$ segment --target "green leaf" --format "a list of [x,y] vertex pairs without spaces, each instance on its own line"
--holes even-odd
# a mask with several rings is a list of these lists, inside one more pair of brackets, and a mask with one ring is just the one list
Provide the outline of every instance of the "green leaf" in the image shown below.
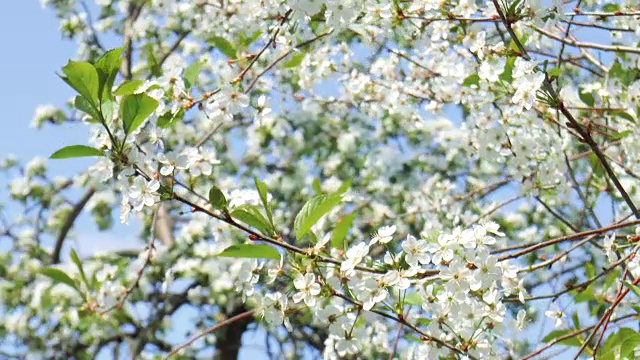
[[423,301],[423,299],[419,292],[412,292],[411,293],[407,293],[404,298],[404,304],[407,305],[422,305]]
[[554,67],[548,70],[547,69],[547,74],[551,77],[555,78],[561,75],[562,71],[563,70],[559,67]]
[[185,109],[181,108],[176,113],[166,112],[162,115],[158,117],[157,121],[157,125],[161,128],[167,128],[172,125],[176,122],[176,120],[182,119],[184,116],[184,110]]
[[155,56],[153,46],[150,41],[145,47],[145,51],[147,59],[147,67],[148,67],[150,71],[152,76],[157,77],[158,77],[162,75],[162,69],[158,61]]
[[295,51],[288,61],[284,63],[283,67],[286,68],[293,68],[299,66],[304,59],[304,58],[306,54],[307,53],[299,51]]
[[121,55],[124,49],[123,47],[120,48],[112,49],[103,54],[96,62],[95,67],[99,76],[99,87],[98,94],[101,101],[112,98],[111,91],[112,87],[121,65],[122,60]]
[[611,140],[620,140],[625,138],[629,136],[632,132],[632,130],[625,130],[625,131],[614,134],[611,138]]
[[323,192],[321,188],[320,180],[318,178],[314,178],[312,182],[312,187],[317,195],[319,195],[323,194]]
[[272,228],[275,229],[275,226],[273,222],[273,218],[272,211],[271,207],[268,202],[268,189],[265,183],[260,180],[256,177],[254,177],[254,181],[262,203],[267,215],[267,217]]
[[498,76],[502,80],[510,83],[513,79],[512,75],[513,69],[515,63],[516,57],[512,56],[507,58],[503,72]]
[[615,110],[610,113],[613,115],[622,118],[629,121],[633,123],[635,123],[635,119],[632,115],[627,112],[620,110]]
[[96,68],[91,64],[87,62],[78,62],[70,60],[62,69],[65,76],[60,76],[64,81],[81,95],[86,98],[93,107],[97,109],[100,80]]
[[83,281],[86,285],[88,289],[90,289],[90,285],[85,274],[81,261],[78,256],[75,250],[71,248],[70,255],[71,259],[77,267],[79,271],[81,277]]
[[189,91],[195,83],[199,75],[203,65],[202,61],[195,61],[186,68],[185,68],[183,76],[186,90]]
[[218,254],[218,256],[226,257],[249,258],[257,258],[280,259],[280,254],[277,249],[271,246],[264,244],[242,244],[238,245],[233,245],[225,249],[225,250]]
[[[557,330],[554,330],[547,334],[542,340],[542,342],[548,342],[574,331],[573,329],[561,329]],[[580,340],[582,337],[582,335],[576,335],[576,336],[565,339],[559,342],[559,344],[570,346],[576,346],[578,347],[582,345],[582,343]]]
[[337,248],[346,248],[344,240],[346,237],[356,215],[357,213],[353,212],[341,218],[333,230],[331,243],[332,247]]
[[158,106],[158,101],[145,94],[135,94],[125,96],[121,104],[120,113],[123,124],[123,128],[127,136],[138,128],[153,112]]
[[127,80],[121,83],[118,87],[113,93],[114,95],[118,96],[122,96],[132,94],[142,85],[144,84],[144,80],[136,79],[132,80]]
[[462,86],[469,87],[473,85],[478,85],[480,79],[478,74],[476,73],[474,73],[465,78],[463,82],[462,81]]
[[100,156],[104,156],[104,153],[100,150],[89,146],[81,145],[70,145],[62,148],[53,153],[50,157],[52,159],[59,159],[81,157]]
[[263,234],[267,235],[271,235],[272,231],[272,228],[256,206],[251,204],[243,204],[233,209],[231,213],[232,217],[243,222],[248,225],[257,229]]
[[316,196],[306,203],[297,215],[294,221],[294,229],[296,238],[300,240],[311,228],[318,220],[336,206],[342,201],[342,194],[327,194]]
[[219,188],[215,186],[212,186],[209,191],[209,201],[213,208],[216,209],[222,209],[226,208],[227,204],[227,201],[225,196]]
[[102,116],[97,112],[95,107],[82,95],[77,95],[74,100],[74,107],[79,110],[91,116],[94,122],[102,122]]
[[[106,122],[112,120],[114,108],[114,104],[113,100],[103,100],[101,104],[101,110],[102,112],[101,117],[106,120],[104,121]],[[104,124],[106,127],[106,123]]]
[[585,103],[587,106],[592,107],[595,105],[595,99],[592,93],[590,92],[583,92],[581,89],[579,92],[579,97],[583,103]]
[[236,48],[227,40],[221,37],[215,36],[208,39],[208,42],[212,45],[216,47],[224,54],[228,57],[233,59],[237,58],[236,52]]
[[74,280],[68,275],[63,271],[57,268],[53,267],[45,267],[40,269],[40,273],[52,279],[56,283],[61,283],[67,285],[71,287],[80,293],[82,292],[79,289],[75,280]]
[[630,289],[637,297],[640,297],[640,287],[631,283],[628,281],[624,281],[624,285]]
[[[640,333],[630,328],[620,328],[618,331],[610,335],[605,341],[602,347],[600,347],[596,357],[598,360],[605,359],[603,360],[614,359],[636,359],[633,356],[634,349],[640,344]],[[615,355],[619,352],[619,356]]]
[[620,6],[619,4],[609,3],[607,4],[605,4],[602,9],[606,12],[613,12],[620,11]]

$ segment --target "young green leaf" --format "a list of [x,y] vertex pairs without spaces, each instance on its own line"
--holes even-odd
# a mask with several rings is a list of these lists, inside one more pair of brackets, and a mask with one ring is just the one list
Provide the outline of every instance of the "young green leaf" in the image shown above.
[[236,52],[237,54],[236,48],[227,40],[221,37],[214,36],[208,39],[208,42],[219,49],[219,50],[229,58],[234,59],[237,57]]
[[120,114],[122,119],[123,127],[126,135],[130,134],[138,128],[155,110],[159,106],[158,101],[145,94],[135,94],[125,96],[121,104]]
[[212,186],[209,191],[209,201],[211,205],[214,209],[222,209],[226,208],[227,204],[227,201],[225,196],[219,188],[215,186]]
[[300,240],[311,228],[318,220],[336,206],[342,201],[342,194],[326,194],[322,195],[316,196],[306,203],[297,215],[294,221],[294,229],[296,238]]
[[267,217],[272,228],[275,228],[273,221],[272,209],[268,202],[268,189],[265,183],[260,180],[255,176],[254,181],[262,203],[267,215]]
[[167,128],[173,124],[174,124],[176,120],[181,120],[184,116],[184,109],[180,108],[176,113],[172,113],[171,111],[165,113],[158,117],[157,122],[158,127],[163,128]]
[[231,213],[232,217],[243,222],[248,225],[253,227],[259,230],[262,234],[271,235],[272,231],[272,228],[256,206],[251,204],[243,204],[233,209]]
[[474,73],[466,77],[462,83],[462,86],[469,87],[473,85],[478,85],[480,80],[479,74],[478,73]]
[[124,48],[120,48],[112,49],[103,54],[96,62],[95,67],[99,76],[99,85],[98,94],[101,101],[109,99],[112,97],[111,93],[112,87],[121,65],[122,60],[121,55]]
[[136,79],[132,80],[127,80],[120,84],[117,89],[112,93],[117,96],[122,96],[131,94],[135,92],[140,86],[144,84],[144,80],[139,79]]
[[89,146],[81,145],[71,145],[60,149],[53,153],[50,157],[52,159],[59,159],[81,157],[100,156],[104,156],[104,153],[100,150]]
[[296,67],[300,65],[304,59],[306,53],[298,51],[293,53],[288,61],[284,63],[283,67],[286,68],[292,68]]
[[45,267],[40,269],[40,273],[52,279],[56,283],[61,283],[67,285],[71,287],[80,293],[82,292],[79,289],[75,280],[74,280],[68,275],[63,271],[57,268],[53,267]]
[[314,178],[312,182],[312,187],[314,190],[316,195],[320,195],[324,193],[323,192],[321,186],[320,181],[318,178]]
[[[546,335],[542,340],[544,342],[548,342],[574,331],[571,329],[560,329],[558,330],[553,330]],[[581,340],[583,338],[581,335],[576,337],[571,337],[560,341],[559,344],[570,346],[575,346],[577,347],[582,345]]]
[[65,76],[60,76],[64,81],[81,95],[86,98],[93,107],[97,109],[98,101],[98,95],[100,81],[96,68],[91,64],[87,62],[78,62],[70,60],[62,69]]
[[264,244],[241,244],[239,245],[233,245],[225,249],[225,250],[218,254],[218,256],[226,257],[249,258],[259,258],[278,259],[280,258],[280,254],[277,249],[271,246]]
[[349,230],[352,224],[356,214],[357,213],[353,212],[341,218],[333,231],[331,243],[332,247],[340,249],[346,247],[344,241]]
[[188,66],[184,71],[184,82],[186,90],[189,91],[196,82],[202,68],[203,64],[201,61],[195,61]]
[[81,278],[87,287],[89,289],[90,289],[90,285],[88,281],[83,268],[82,263],[74,249],[71,249],[70,254],[71,259],[74,263],[78,269],[80,274]]

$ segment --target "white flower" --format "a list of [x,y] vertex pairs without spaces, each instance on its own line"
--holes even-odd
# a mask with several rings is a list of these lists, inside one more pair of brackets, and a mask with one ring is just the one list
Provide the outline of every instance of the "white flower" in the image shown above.
[[166,154],[162,153],[158,155],[158,161],[164,165],[160,168],[160,172],[163,176],[167,176],[172,175],[175,169],[187,169],[190,165],[190,160],[188,156],[183,154],[178,154],[172,151]]
[[307,273],[304,275],[300,274],[294,281],[294,286],[299,292],[293,295],[293,302],[298,303],[303,300],[306,305],[311,307],[315,305],[316,301],[316,296],[320,294],[321,290],[321,287],[316,281],[315,275],[312,273]]
[[444,261],[444,262],[448,263],[453,259],[454,255],[453,249],[451,247],[453,244],[453,237],[450,235],[440,234],[437,239],[437,244],[428,244],[427,250],[432,253],[432,262],[437,265]]
[[552,303],[550,307],[550,309],[545,312],[545,316],[549,317],[555,321],[554,326],[557,328],[561,326],[562,326],[565,315],[564,311],[560,310],[556,303]]
[[394,225],[390,225],[392,226],[384,226],[378,229],[376,233],[372,238],[369,244],[371,246],[379,242],[385,244],[383,243],[387,243],[393,239],[392,235],[394,234],[396,230],[396,226]]
[[408,235],[406,240],[402,244],[402,248],[405,253],[405,261],[412,267],[416,267],[420,265],[418,264],[426,265],[430,263],[431,258],[427,251],[428,245],[425,240],[417,240],[413,235]]
[[518,311],[514,326],[519,330],[523,330],[526,325],[527,320],[526,317],[526,310],[522,309]]
[[359,244],[347,250],[346,257],[347,259],[341,263],[341,271],[349,274],[354,270],[355,266],[362,262],[363,258],[368,254],[369,250],[369,246],[365,243],[359,243]]
[[610,236],[605,236],[603,243],[603,246],[606,253],[607,257],[610,262],[614,262],[618,260],[618,257],[615,251],[617,248],[617,244],[616,246],[615,241],[616,237],[615,232]]
[[160,196],[155,192],[160,189],[160,184],[157,180],[153,179],[147,182],[144,178],[139,176],[134,179],[133,184],[129,189],[129,197],[133,200],[132,204],[134,209],[137,211],[141,211],[144,206],[152,206],[160,200]]

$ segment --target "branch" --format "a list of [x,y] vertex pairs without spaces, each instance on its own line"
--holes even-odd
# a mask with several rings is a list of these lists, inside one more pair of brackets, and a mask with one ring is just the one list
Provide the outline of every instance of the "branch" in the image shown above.
[[74,222],[95,192],[95,188],[89,188],[80,200],[73,208],[62,227],[56,241],[52,255],[51,263],[56,264],[60,262],[60,256],[64,240],[65,240]]
[[579,48],[588,48],[611,52],[624,52],[631,53],[640,54],[640,48],[636,47],[631,47],[612,45],[605,45],[596,43],[586,42],[582,42],[570,39],[564,38],[544,29],[538,27],[534,25],[529,25],[530,28],[539,33],[553,39],[559,41],[564,44]]
[[251,310],[239,314],[222,321],[219,323],[211,327],[204,330],[195,336],[183,343],[177,346],[162,359],[167,360],[172,356],[177,354],[181,350],[193,344],[194,342],[208,334],[209,334],[223,327],[253,315],[256,310]]

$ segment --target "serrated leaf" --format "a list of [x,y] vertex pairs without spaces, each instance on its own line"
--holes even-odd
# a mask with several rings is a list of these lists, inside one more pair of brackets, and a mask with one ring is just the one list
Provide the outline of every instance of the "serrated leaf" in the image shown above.
[[478,85],[480,80],[479,74],[475,73],[466,77],[462,83],[462,86],[469,87],[473,85]]
[[227,204],[227,200],[225,196],[221,190],[217,187],[216,186],[212,186],[209,191],[208,198],[211,205],[214,209],[222,209],[226,208]]
[[265,183],[260,180],[256,177],[254,177],[254,181],[261,200],[263,206],[266,212],[269,223],[274,230],[275,226],[273,222],[273,218],[272,211],[271,207],[268,202],[268,189]]
[[83,281],[86,285],[88,289],[90,289],[90,285],[86,276],[81,262],[75,250],[71,248],[70,255],[71,259],[74,263],[78,269],[81,277]]
[[356,215],[356,213],[352,212],[339,220],[333,231],[331,243],[332,247],[340,249],[341,248],[345,248],[345,244],[344,240],[346,237]]
[[293,53],[290,58],[283,66],[285,68],[292,68],[296,67],[300,65],[304,59],[306,53],[298,51]]
[[271,235],[271,227],[267,221],[256,206],[251,204],[243,204],[233,209],[231,213],[232,217],[243,222],[248,225],[253,227],[259,230],[262,234]]
[[215,36],[208,39],[208,42],[219,49],[223,54],[232,59],[234,59],[237,57],[236,52],[236,48],[229,41],[221,37]]
[[134,80],[127,80],[121,83],[118,87],[113,93],[114,95],[118,96],[122,96],[132,94],[137,90],[144,84],[144,80],[136,79],[132,79]]
[[277,249],[271,246],[264,244],[242,244],[238,245],[233,245],[227,248],[216,256],[225,257],[250,258],[257,258],[278,259],[280,258],[280,254]]
[[67,274],[63,271],[57,268],[53,267],[45,267],[40,269],[40,273],[48,277],[54,281],[54,283],[61,283],[67,285],[71,287],[80,293],[81,293],[79,289],[75,280],[74,280]]
[[104,156],[104,153],[100,150],[89,146],[81,145],[71,145],[62,148],[53,153],[50,157],[52,159],[59,159],[81,157],[100,156]]
[[145,94],[134,94],[125,96],[121,103],[120,114],[122,119],[123,127],[126,135],[130,134],[138,128],[155,110],[159,105],[158,101]]
[[78,62],[70,60],[62,69],[65,76],[60,76],[64,81],[81,95],[86,98],[93,107],[97,109],[98,99],[98,95],[100,81],[98,73],[95,67],[91,64],[87,62]]
[[203,65],[202,61],[196,61],[192,63],[186,68],[185,68],[183,77],[186,90],[189,91],[195,83],[199,75]]
[[121,55],[124,48],[123,47],[106,51],[96,62],[95,67],[99,76],[99,89],[98,94],[101,101],[112,98],[111,93],[112,87],[121,65],[122,60]]
[[316,196],[306,203],[297,215],[294,221],[294,229],[297,239],[300,240],[311,228],[318,220],[336,206],[342,201],[342,194],[327,194]]

